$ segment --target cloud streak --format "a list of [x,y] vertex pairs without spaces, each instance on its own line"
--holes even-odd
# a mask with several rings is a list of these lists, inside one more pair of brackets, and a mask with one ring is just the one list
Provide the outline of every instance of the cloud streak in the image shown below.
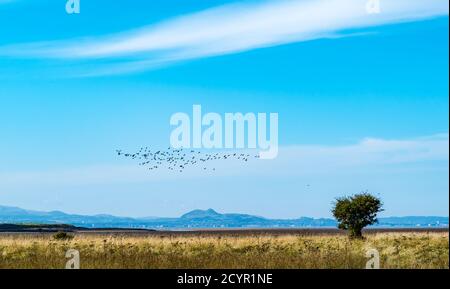
[[266,47],[325,38],[342,37],[352,30],[402,22],[421,20],[439,16],[448,15],[449,3],[444,0],[381,0],[381,12],[377,14],[369,14],[366,8],[367,0],[286,0],[282,1],[267,1],[249,4],[231,4],[183,16],[145,27],[117,34],[100,37],[12,45],[0,47],[0,56],[32,58],[44,58],[68,60],[79,60],[103,63],[105,59],[115,60],[111,73],[130,72],[136,70],[145,69],[177,61],[236,53]]

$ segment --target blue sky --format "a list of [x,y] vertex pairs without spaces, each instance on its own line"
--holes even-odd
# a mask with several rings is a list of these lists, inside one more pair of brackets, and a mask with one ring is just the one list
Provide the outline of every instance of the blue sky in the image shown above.
[[[136,216],[176,216],[192,209],[211,207],[223,212],[243,212],[271,217],[328,216],[333,197],[368,190],[381,196],[386,206],[385,215],[448,215],[448,73],[448,1],[426,1],[382,0],[380,14],[366,14],[365,0],[319,1],[132,1],[81,0],[81,14],[66,15],[64,0],[0,0],[0,204],[43,210],[60,210],[83,214],[105,213]],[[246,165],[226,164],[215,173],[189,172],[182,175],[165,172],[148,173],[134,162],[116,158],[115,149],[135,150],[142,146],[168,147],[170,131],[169,118],[175,112],[191,112],[193,104],[201,104],[206,112],[277,112],[280,118],[279,129],[280,154],[276,160]]]

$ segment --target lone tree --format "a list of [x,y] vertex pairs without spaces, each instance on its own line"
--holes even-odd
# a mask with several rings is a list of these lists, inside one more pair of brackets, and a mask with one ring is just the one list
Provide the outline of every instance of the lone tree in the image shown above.
[[348,197],[337,198],[333,208],[332,213],[339,223],[339,229],[348,230],[350,238],[362,238],[362,229],[367,226],[377,223],[377,214],[382,211],[382,203],[380,199],[368,193],[363,193]]

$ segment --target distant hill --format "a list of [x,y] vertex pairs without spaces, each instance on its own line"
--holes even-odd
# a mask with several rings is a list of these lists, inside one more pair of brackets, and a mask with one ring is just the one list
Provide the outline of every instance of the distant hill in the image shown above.
[[14,223],[45,224],[68,224],[78,226],[104,227],[119,226],[119,227],[123,226],[127,227],[136,221],[132,218],[126,218],[107,215],[100,215],[88,216],[71,214],[67,214],[63,212],[57,211],[46,212],[26,210],[15,207],[0,206],[0,223]]
[[[322,218],[317,219],[313,218],[303,217],[296,219],[269,219],[262,217],[244,214],[221,214],[212,209],[204,210],[195,210],[187,213],[178,218],[160,218],[156,217],[136,218],[119,217],[110,215],[97,215],[89,216],[72,214],[68,214],[59,211],[45,212],[25,210],[17,207],[12,207],[0,206],[0,224],[64,224],[81,227],[90,228],[146,228],[155,229],[210,228],[307,228],[336,227],[336,221],[332,219]],[[425,227],[448,227],[449,221],[449,217],[419,216],[409,216],[407,217],[399,217],[379,218],[379,224],[374,227],[400,228]]]
[[213,210],[213,209],[210,209],[206,210],[194,210],[185,214],[180,217],[183,219],[192,219],[211,218],[219,218],[226,215],[224,215],[220,214]]

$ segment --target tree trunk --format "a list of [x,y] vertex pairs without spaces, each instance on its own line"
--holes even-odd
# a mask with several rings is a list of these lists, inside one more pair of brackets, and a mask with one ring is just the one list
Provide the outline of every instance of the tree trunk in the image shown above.
[[362,228],[359,228],[355,227],[357,228],[353,227],[355,228],[350,228],[350,238],[353,239],[361,239],[363,238],[362,233]]

